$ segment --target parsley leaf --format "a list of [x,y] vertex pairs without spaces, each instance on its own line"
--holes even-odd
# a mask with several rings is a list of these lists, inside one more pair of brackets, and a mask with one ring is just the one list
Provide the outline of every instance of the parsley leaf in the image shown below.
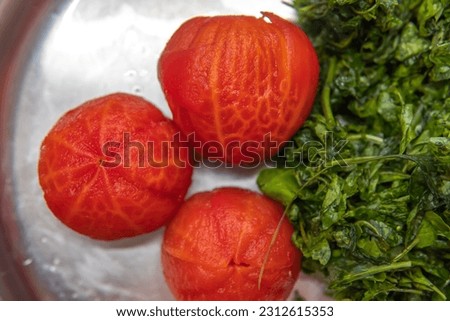
[[294,144],[286,149],[278,167],[261,171],[257,181],[262,192],[284,204],[288,216],[295,228],[293,243],[304,253],[303,268],[305,272],[320,272],[325,275],[330,293],[335,299],[356,300],[450,300],[450,26],[450,0],[296,0],[292,3],[298,13],[300,25],[310,36],[317,50],[321,64],[321,87],[311,116],[293,138]]

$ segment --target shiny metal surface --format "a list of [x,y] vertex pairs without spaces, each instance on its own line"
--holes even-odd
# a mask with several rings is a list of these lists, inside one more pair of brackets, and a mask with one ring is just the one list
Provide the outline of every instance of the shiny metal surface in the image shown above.
[[[37,164],[40,142],[57,119],[66,111],[89,99],[118,91],[141,95],[161,108],[166,115],[171,115],[156,77],[156,62],[168,38],[183,21],[195,15],[242,14],[259,15],[259,11],[271,11],[290,19],[296,15],[289,7],[276,0],[169,1],[147,0],[79,0],[67,1],[45,0],[0,0],[0,149],[1,155],[0,190],[0,299],[91,300],[173,300],[162,276],[159,253],[163,230],[145,236],[113,242],[94,241],[73,232],[56,220],[46,207],[37,179]],[[256,189],[255,180],[257,170],[202,169],[196,170],[190,194],[220,186],[232,185]],[[322,289],[317,280],[302,275],[297,287],[303,296],[309,299],[322,299]]]

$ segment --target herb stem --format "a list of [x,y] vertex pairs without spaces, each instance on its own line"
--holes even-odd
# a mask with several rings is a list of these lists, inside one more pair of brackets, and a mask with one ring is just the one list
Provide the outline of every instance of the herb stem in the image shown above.
[[431,282],[427,279],[424,280],[426,281],[420,280],[418,280],[414,281],[414,284],[418,287],[422,286],[426,289],[425,290],[433,291],[437,294],[444,300],[448,299],[447,298],[445,294]]
[[371,230],[375,235],[379,237],[381,236],[377,229],[371,224],[369,222],[362,220],[355,222],[355,225],[360,226],[364,226]]
[[368,276],[388,271],[409,268],[413,266],[413,262],[411,261],[403,261],[401,262],[395,262],[390,264],[382,265],[371,267],[366,270],[362,272],[354,273],[350,273],[344,276],[340,282],[338,283],[350,283],[354,281],[362,279]]
[[414,161],[413,160],[412,158],[407,156],[408,155],[396,154],[392,154],[394,155],[371,156],[365,156],[349,158],[343,159],[344,158],[333,160],[324,164],[326,168],[329,167],[333,167],[339,165],[344,166],[360,164],[368,162],[383,160],[403,159],[410,160]]
[[366,156],[356,157],[344,159],[343,158],[331,161],[324,164],[323,168],[316,173],[305,182],[303,184],[297,177],[297,182],[299,183],[300,187],[298,191],[297,190],[297,195],[300,195],[300,193],[303,189],[311,184],[317,180],[315,179],[320,179],[320,176],[326,172],[329,169],[335,166],[346,166],[381,160],[390,160],[399,158],[414,161],[414,159],[412,159],[406,155],[396,154],[395,155],[373,156]]
[[373,11],[378,8],[379,5],[377,1],[374,5],[366,10],[357,11],[359,10],[357,10],[352,7],[352,10],[357,14],[362,15],[367,14]]
[[330,128],[335,127],[336,123],[332,110],[330,101],[331,87],[336,71],[336,57],[332,56],[329,60],[328,69],[326,78],[325,83],[322,90],[321,97],[321,102],[323,113]]
[[365,140],[370,141],[379,145],[382,145],[384,142],[383,138],[378,137],[378,136],[367,134],[353,134],[355,135],[351,135],[347,136],[347,140],[351,141],[360,140]]
[[393,262],[396,262],[403,258],[406,254],[412,250],[419,242],[419,238],[417,238],[412,242],[399,254],[393,259]]
[[293,3],[291,2],[293,1],[284,0],[280,1],[283,2],[281,3],[295,9],[295,7]]
[[264,256],[263,263],[259,272],[258,279],[258,290],[261,289],[261,285],[265,267],[267,264],[270,255],[270,251],[271,251],[279,234],[282,224],[284,219],[287,214],[288,209],[291,207],[293,201],[291,201],[291,203],[287,205],[275,229],[273,234],[267,251]]

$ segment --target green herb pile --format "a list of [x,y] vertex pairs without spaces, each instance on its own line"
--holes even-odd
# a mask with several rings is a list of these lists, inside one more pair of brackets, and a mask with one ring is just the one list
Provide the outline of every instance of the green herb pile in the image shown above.
[[331,294],[335,299],[350,300],[450,300],[450,5],[450,0],[365,0],[297,0],[292,4],[298,11],[299,23],[312,39],[321,63],[321,82],[313,113],[293,139],[295,144],[287,148],[278,168],[262,170],[258,178],[258,184],[264,193],[286,205],[286,213],[295,227],[294,241],[304,254],[303,271],[323,273]]

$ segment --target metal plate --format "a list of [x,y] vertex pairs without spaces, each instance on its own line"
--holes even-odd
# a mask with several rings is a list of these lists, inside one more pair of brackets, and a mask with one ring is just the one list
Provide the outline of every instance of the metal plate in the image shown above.
[[[1,146],[2,165],[1,169],[0,274],[0,299],[94,300],[169,300],[173,299],[163,279],[160,263],[160,247],[163,230],[144,236],[112,242],[95,241],[72,232],[55,219],[46,207],[37,179],[37,164],[40,142],[62,113],[89,99],[119,91],[141,95],[161,108],[166,115],[171,115],[157,79],[156,68],[158,57],[170,36],[184,20],[196,15],[241,14],[259,15],[259,11],[270,11],[294,20],[296,12],[278,0],[167,1],[149,0],[114,0],[34,1],[0,0],[0,76]],[[199,168],[195,173],[189,194],[222,186],[240,186],[256,190],[255,180],[258,170],[240,170]],[[296,287],[306,299],[322,299],[322,288],[317,280],[302,275]]]

